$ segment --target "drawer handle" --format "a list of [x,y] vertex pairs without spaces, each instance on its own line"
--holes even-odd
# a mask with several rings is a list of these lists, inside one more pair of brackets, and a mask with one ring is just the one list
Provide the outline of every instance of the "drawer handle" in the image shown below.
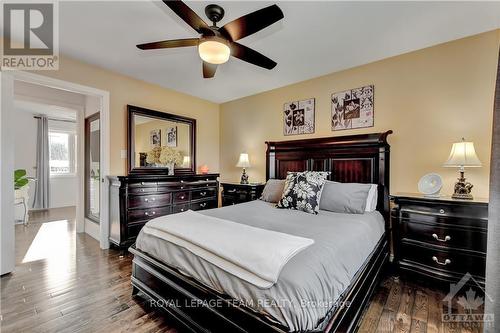
[[141,182],[141,185],[145,185],[145,183],[143,182]]
[[184,189],[184,186],[181,186],[180,189]]
[[442,242],[446,242],[451,240],[451,237],[448,235],[446,235],[444,239],[439,238],[437,234],[433,233],[435,234],[432,234],[432,237],[436,240]]
[[184,208],[181,208],[180,211],[183,212],[184,212]]
[[445,265],[451,264],[451,260],[449,259],[445,259],[444,263],[439,261],[437,257],[435,256],[433,256],[432,259],[434,262],[440,265],[447,266]]
[[207,203],[201,203],[200,206],[201,207],[203,208],[206,207]]
[[149,202],[151,199],[151,201],[155,201],[156,200],[153,196],[153,198],[144,198],[145,203],[146,202]]
[[146,212],[145,211],[145,215],[148,216],[152,216],[156,214],[156,212],[154,211],[150,212],[152,213]]
[[226,192],[231,193],[235,193],[236,191],[236,189],[231,189],[233,190],[229,190]]
[[144,189],[140,189],[141,193],[142,192],[146,191]]
[[445,214],[445,210],[444,209],[440,209],[439,212],[441,214]]
[[186,196],[181,196],[180,198],[182,201],[185,197]]
[[200,192],[201,197],[202,196],[206,196],[207,192]]

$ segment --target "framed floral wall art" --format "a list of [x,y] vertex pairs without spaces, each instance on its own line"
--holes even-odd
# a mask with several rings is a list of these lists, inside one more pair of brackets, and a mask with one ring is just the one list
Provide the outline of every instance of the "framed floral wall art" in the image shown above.
[[311,98],[305,100],[289,102],[284,104],[284,135],[288,135],[309,134],[314,133],[315,129],[315,99]]
[[362,87],[332,94],[331,125],[333,131],[369,127],[374,127],[374,86],[372,85]]

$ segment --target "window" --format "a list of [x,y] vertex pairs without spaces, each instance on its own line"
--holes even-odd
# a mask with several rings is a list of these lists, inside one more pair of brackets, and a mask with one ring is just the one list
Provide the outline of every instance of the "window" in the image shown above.
[[66,175],[74,175],[76,172],[76,136],[74,133],[54,130],[49,130],[49,146],[50,164],[49,162],[51,176]]

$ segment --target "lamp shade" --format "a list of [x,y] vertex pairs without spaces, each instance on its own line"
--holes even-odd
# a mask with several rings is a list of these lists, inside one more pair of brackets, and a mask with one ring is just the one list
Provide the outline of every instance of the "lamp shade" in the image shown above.
[[238,163],[237,163],[236,167],[240,167],[245,168],[250,167],[249,157],[247,153],[241,153],[239,157]]
[[209,63],[214,64],[222,64],[228,61],[230,54],[230,49],[225,40],[220,38],[213,37],[211,38],[206,38],[202,39],[198,46],[199,55],[201,59]]
[[443,167],[481,167],[482,165],[475,151],[473,142],[467,142],[462,139],[462,141],[453,144],[448,160],[444,163]]

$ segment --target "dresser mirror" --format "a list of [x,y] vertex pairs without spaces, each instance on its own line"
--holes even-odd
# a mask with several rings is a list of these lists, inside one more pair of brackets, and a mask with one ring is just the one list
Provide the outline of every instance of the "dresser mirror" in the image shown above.
[[167,175],[180,174],[195,174],[195,146],[196,120],[190,118],[128,105],[128,162],[130,174],[163,174]]

